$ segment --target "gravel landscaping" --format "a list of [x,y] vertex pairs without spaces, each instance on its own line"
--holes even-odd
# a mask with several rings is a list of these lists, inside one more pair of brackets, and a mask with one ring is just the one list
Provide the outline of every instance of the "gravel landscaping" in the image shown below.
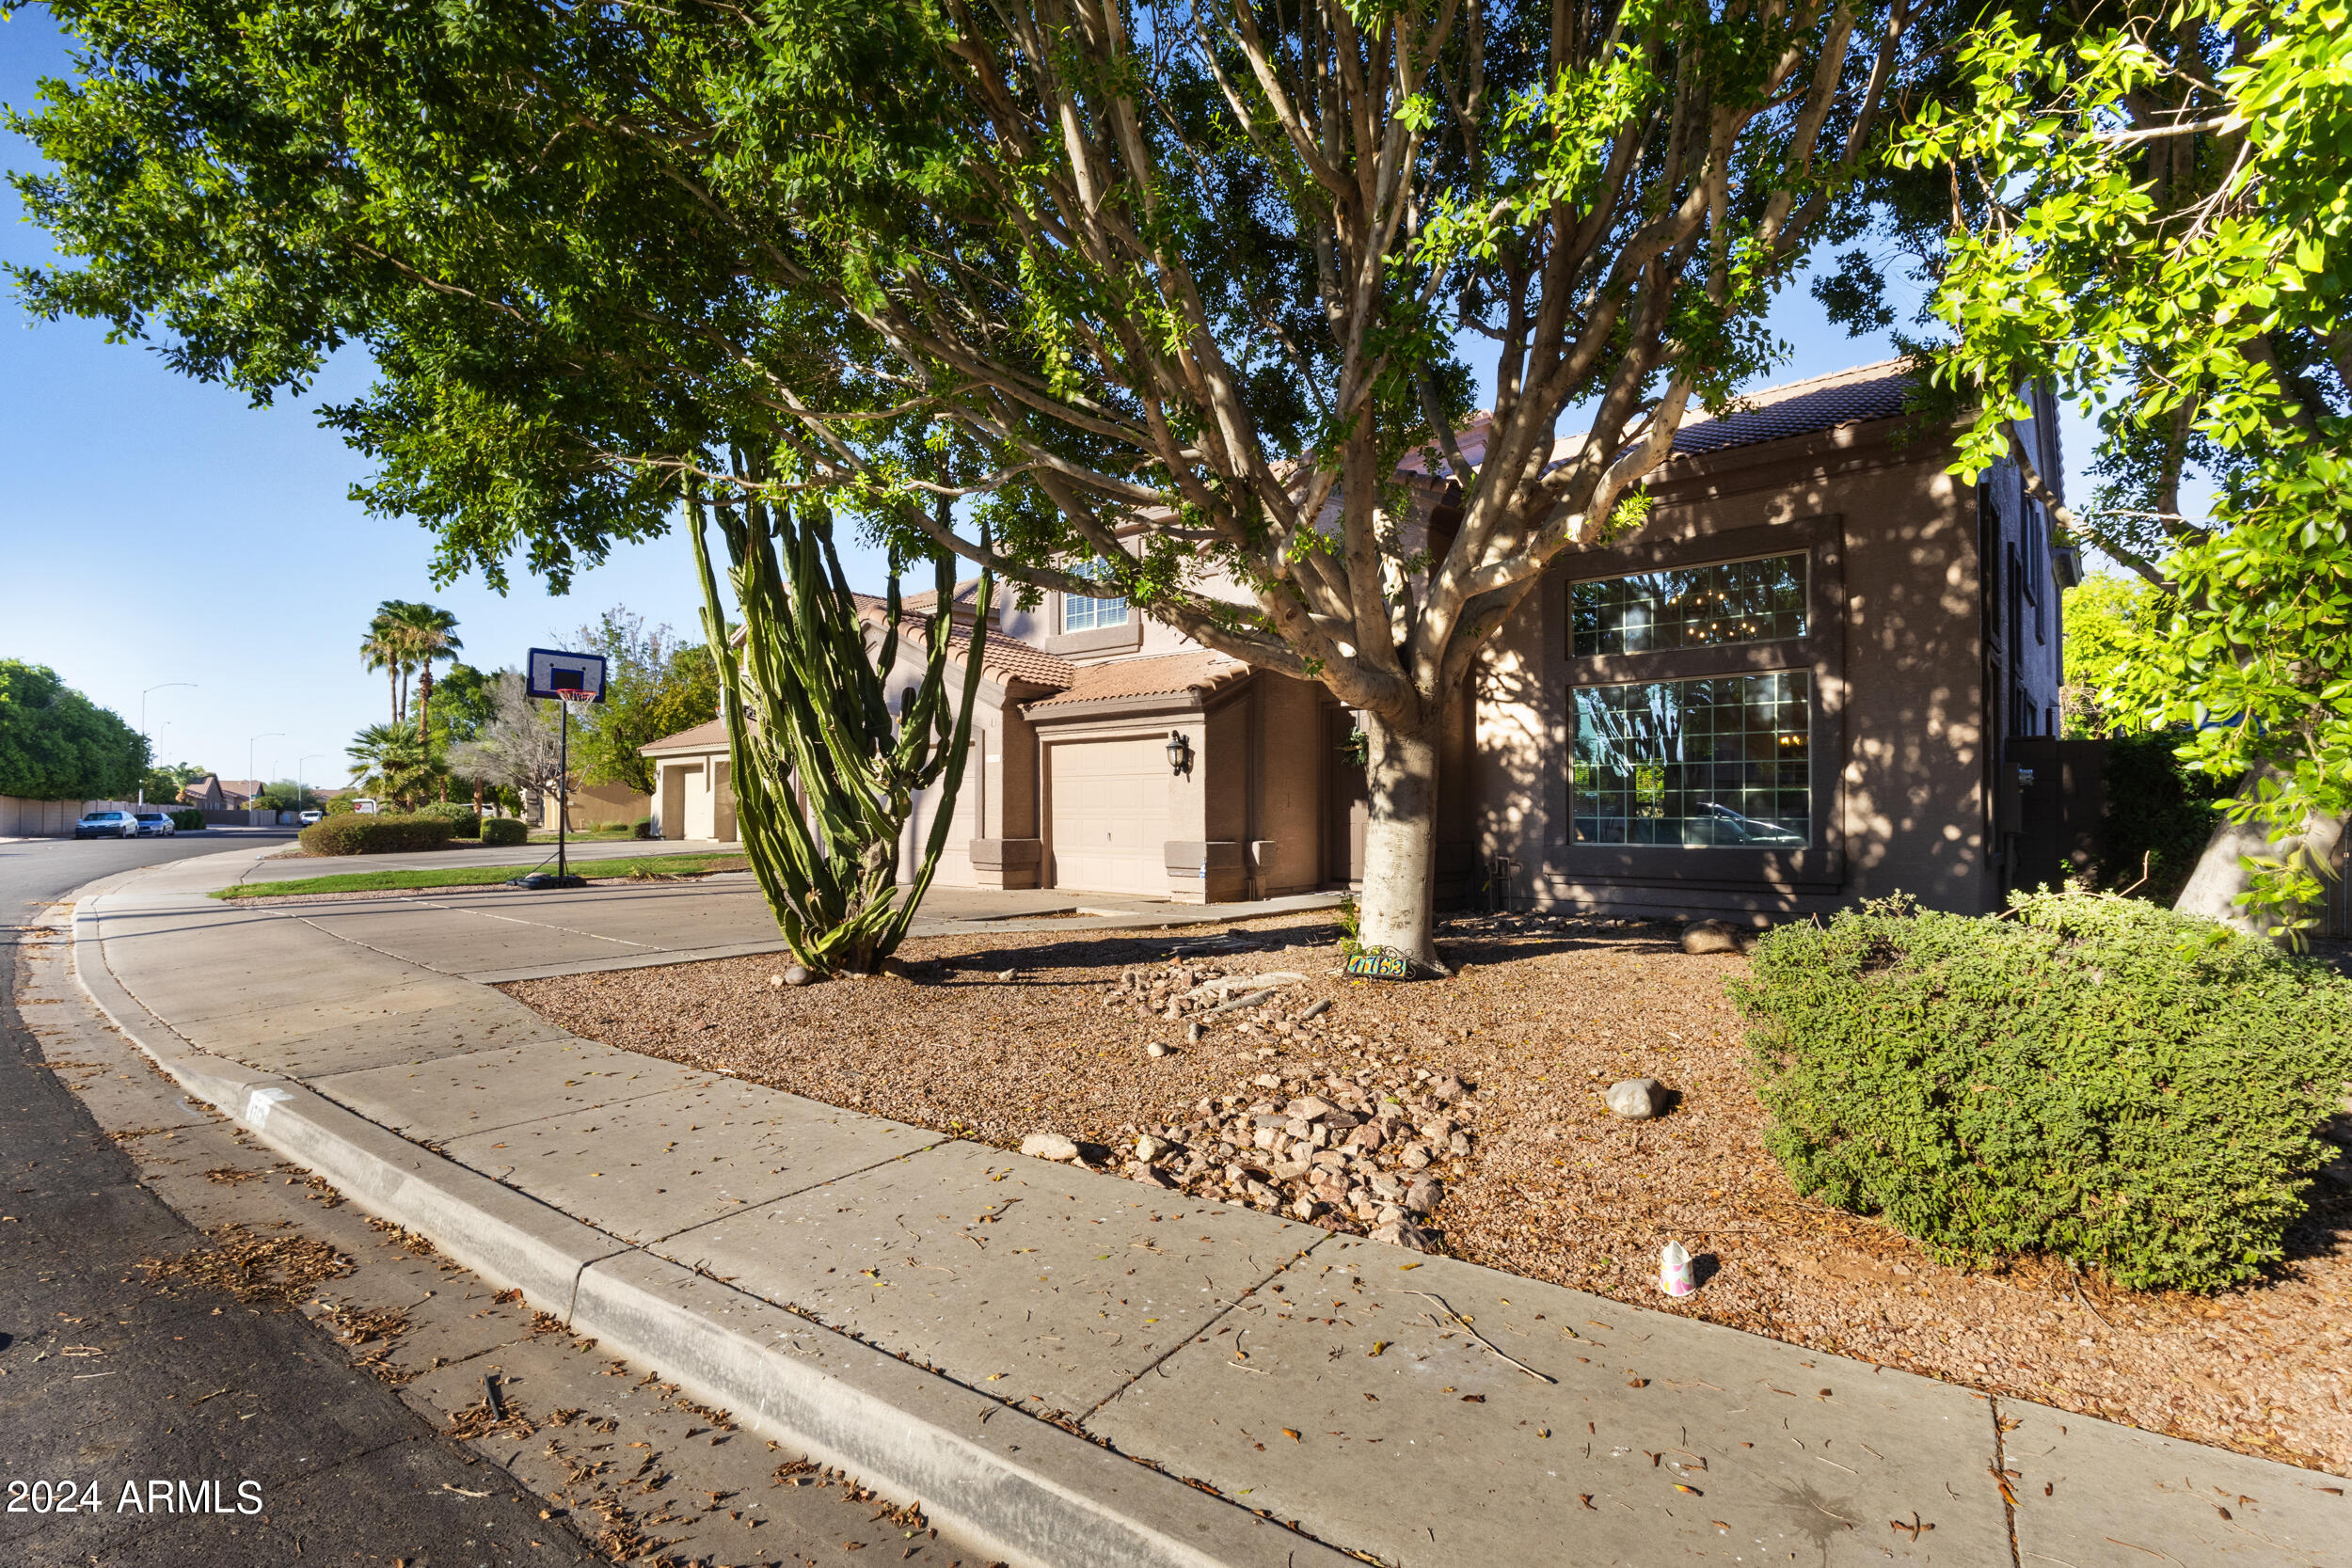
[[[1343,980],[1328,916],[1308,914],[1178,931],[1009,931],[909,942],[902,974],[792,989],[777,983],[783,959],[754,958],[516,983],[504,989],[575,1034],[1012,1149],[1039,1132],[1068,1140],[1097,1167],[1268,1210],[1985,1389],[2343,1474],[2352,1468],[2352,1418],[2343,1369],[2352,1361],[2352,1158],[2323,1173],[2284,1266],[2260,1286],[2213,1296],[2118,1291],[2046,1260],[1973,1274],[1938,1266],[1885,1227],[1800,1197],[1761,1145],[1762,1121],[1725,982],[1747,970],[1738,952],[1685,954],[1676,927],[1508,916],[1455,922],[1441,938],[1458,978],[1406,986]],[[1612,1085],[1647,1077],[1664,1085],[1663,1116],[1628,1121],[1603,1101]],[[1676,1301],[1656,1289],[1659,1249],[1670,1239],[1695,1255],[1698,1292]]]

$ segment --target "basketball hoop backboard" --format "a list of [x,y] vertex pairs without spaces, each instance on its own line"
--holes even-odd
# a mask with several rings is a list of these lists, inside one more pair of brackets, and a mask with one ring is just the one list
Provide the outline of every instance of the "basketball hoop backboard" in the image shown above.
[[591,703],[600,703],[604,698],[606,663],[603,655],[546,649],[529,650],[526,690],[532,698],[549,699],[579,693]]

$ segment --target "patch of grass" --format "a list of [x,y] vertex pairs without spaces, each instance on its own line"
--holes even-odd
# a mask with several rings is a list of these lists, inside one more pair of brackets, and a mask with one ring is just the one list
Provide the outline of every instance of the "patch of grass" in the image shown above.
[[[632,825],[628,823],[604,823],[571,830],[567,836],[573,842],[624,840],[633,837]],[[554,845],[559,837],[554,830],[532,831],[530,836],[531,843]]]
[[[472,865],[355,873],[244,884],[214,891],[209,896],[224,900],[352,892],[371,892],[501,884],[533,868],[510,864],[496,866]],[[749,863],[739,855],[637,856],[573,863],[576,873],[592,878],[663,880],[745,869]]]

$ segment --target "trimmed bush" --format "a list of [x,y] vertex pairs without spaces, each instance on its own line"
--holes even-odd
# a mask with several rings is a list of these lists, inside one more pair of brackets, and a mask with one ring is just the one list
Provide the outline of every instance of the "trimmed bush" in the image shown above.
[[452,836],[458,839],[478,839],[481,835],[481,817],[471,804],[463,802],[432,802],[419,808],[417,815],[435,817],[452,823]]
[[529,829],[521,819],[514,817],[483,818],[481,829],[481,840],[485,847],[511,847],[527,843]]
[[632,826],[632,837],[637,840],[654,840],[657,836],[654,831],[654,818],[649,816],[637,819]]
[[171,811],[167,814],[177,830],[183,832],[198,832],[203,830],[206,825],[202,810],[191,808]]
[[304,848],[314,855],[336,856],[410,851],[444,847],[452,837],[452,824],[437,816],[350,813],[329,816],[303,830],[298,837]]
[[2015,896],[2006,916],[1976,918],[1920,911],[1899,898],[1771,932],[1755,950],[1753,978],[1732,988],[1746,1019],[1757,1091],[1772,1121],[1764,1140],[1802,1192],[1853,1212],[1880,1215],[1943,1261],[1969,1266],[2034,1251],[2059,1255],[2128,1287],[2211,1290],[2249,1280],[2280,1257],[2312,1172],[2334,1151],[2315,1135],[2352,1079],[2352,983],[2258,939],[2131,898],[2056,893]]

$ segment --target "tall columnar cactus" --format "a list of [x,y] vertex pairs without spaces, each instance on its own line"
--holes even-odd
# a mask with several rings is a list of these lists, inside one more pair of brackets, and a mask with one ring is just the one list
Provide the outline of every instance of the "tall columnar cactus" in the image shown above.
[[[753,492],[720,505],[691,486],[687,497],[703,591],[706,633],[719,668],[722,709],[728,730],[739,835],[793,957],[817,974],[873,973],[902,940],[947,842],[969,743],[992,592],[991,575],[981,575],[959,704],[950,706],[947,680],[954,584],[952,557],[936,555],[937,603],[925,626],[925,673],[894,718],[884,686],[899,649],[901,605],[898,573],[891,574],[879,649],[873,649],[834,547],[832,513],[820,503],[780,501]],[[901,836],[920,791],[936,791],[933,821],[911,884],[898,885]],[[725,543],[743,636],[733,643],[705,531],[713,520]]]

